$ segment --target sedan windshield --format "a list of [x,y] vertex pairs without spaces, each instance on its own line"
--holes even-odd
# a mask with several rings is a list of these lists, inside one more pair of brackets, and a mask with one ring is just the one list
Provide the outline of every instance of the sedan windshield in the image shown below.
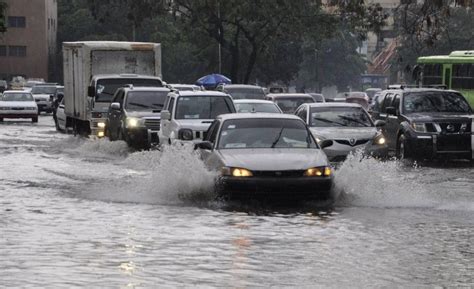
[[188,97],[184,96],[178,98],[178,101],[176,111],[176,119],[215,119],[218,115],[230,113],[234,112],[233,110],[232,101],[229,97],[215,96],[196,96]]
[[55,94],[57,88],[54,86],[34,86],[31,91],[32,94],[48,94],[50,95]]
[[304,124],[301,120],[285,119],[236,119],[234,120],[226,120],[223,124],[220,136],[219,145],[219,149],[240,149],[247,148],[251,149],[260,148],[318,148],[314,140]]
[[162,87],[162,82],[157,79],[130,78],[119,78],[115,79],[102,79],[98,81],[97,85],[97,89],[96,102],[111,102],[112,99],[117,89],[129,84],[134,86],[141,87]]
[[6,95],[5,93],[1,99],[3,101],[34,101],[34,99],[31,94],[27,93],[7,93]]
[[263,90],[264,89],[256,88],[234,88],[226,87],[225,89],[227,93],[231,95],[233,99],[262,99],[262,101],[265,97],[265,94]]
[[280,98],[276,99],[276,103],[284,113],[288,113],[290,114],[294,113],[299,106],[304,103],[314,103],[314,100],[310,97],[293,97],[291,98]]
[[127,98],[125,106],[126,109],[132,111],[161,111],[163,107],[168,91],[136,91],[134,92],[129,92]]
[[453,92],[443,91],[436,91],[434,92],[419,92],[407,93],[404,98],[403,105],[403,109],[405,113],[432,112],[446,112],[463,113],[467,113],[472,112],[469,105],[462,95]]
[[280,113],[280,111],[276,105],[277,104],[271,103],[235,103],[236,108],[237,112],[241,113],[252,112],[275,113]]
[[311,107],[310,126],[313,127],[369,127],[374,126],[369,116],[366,111],[359,107]]

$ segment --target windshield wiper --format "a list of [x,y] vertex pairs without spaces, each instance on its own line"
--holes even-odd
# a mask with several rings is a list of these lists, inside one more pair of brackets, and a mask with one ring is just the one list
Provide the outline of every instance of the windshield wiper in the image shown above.
[[346,124],[337,122],[335,121],[329,120],[324,118],[314,117],[311,119],[318,120],[324,122],[330,123],[337,124],[341,126],[347,126]]
[[360,124],[366,127],[368,127],[367,123],[365,123],[357,119],[349,117],[342,115],[338,115],[339,118],[350,121]]
[[274,148],[279,141],[281,137],[282,133],[285,128],[283,127],[282,127],[277,137],[273,143],[272,142],[271,148]]
[[132,105],[133,105],[145,108],[152,108],[148,106],[143,104],[134,102],[131,102],[127,104]]

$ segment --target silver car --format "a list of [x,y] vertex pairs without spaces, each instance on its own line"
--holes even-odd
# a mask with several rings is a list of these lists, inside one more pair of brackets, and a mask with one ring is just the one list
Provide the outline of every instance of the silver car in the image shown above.
[[200,149],[202,158],[208,167],[219,172],[218,192],[231,198],[264,196],[268,199],[283,197],[294,199],[301,198],[328,198],[333,184],[333,174],[327,158],[321,147],[332,144],[332,140],[318,144],[303,121],[294,115],[263,113],[220,114],[210,127],[203,142],[196,144],[196,148]]
[[380,158],[384,158],[388,156],[388,149],[386,139],[379,128],[385,125],[385,121],[379,121],[373,122],[367,111],[358,104],[346,103],[318,103],[316,104],[304,104],[299,107],[295,114],[305,121],[318,142],[325,140],[333,140],[333,145],[325,148],[324,150],[331,162],[343,161],[349,153],[358,150],[362,150],[365,154]]

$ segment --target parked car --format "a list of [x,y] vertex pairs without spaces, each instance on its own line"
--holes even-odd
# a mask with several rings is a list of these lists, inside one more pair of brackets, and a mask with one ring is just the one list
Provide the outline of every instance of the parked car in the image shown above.
[[264,90],[262,87],[254,85],[234,84],[225,84],[221,83],[223,84],[218,85],[216,89],[217,90],[231,95],[234,100],[241,99],[259,99],[264,100],[266,95]]
[[55,116],[54,121],[55,119],[55,126],[57,131],[62,132],[67,132],[69,125],[67,122],[67,118],[65,112],[65,99],[66,98],[62,97],[58,104],[58,106],[56,109]]
[[164,106],[164,110],[161,113],[161,128],[159,133],[160,143],[166,143],[171,144],[178,141],[196,141],[202,139],[210,125],[218,115],[236,112],[232,98],[227,94],[221,92],[209,91],[173,91],[169,93]]
[[268,94],[265,99],[275,102],[280,108],[284,112],[282,113],[293,114],[300,105],[304,103],[313,103],[315,102],[312,96],[308,94],[302,93],[280,93],[276,94]]
[[323,142],[318,145],[303,121],[293,115],[262,113],[223,114],[218,116],[209,129],[203,142],[196,144],[206,165],[211,169],[220,173],[217,187],[220,194],[233,198],[265,196],[270,200],[281,196],[293,199],[302,197],[319,198],[325,199],[329,197],[333,183],[333,173],[326,156],[320,148],[332,144],[332,141]]
[[182,91],[199,91],[203,90],[202,87],[192,84],[168,84],[168,86],[172,89],[174,89]]
[[130,86],[117,89],[109,109],[106,124],[106,134],[111,141],[120,140],[126,141],[129,146],[139,149],[145,149],[150,148],[152,144],[159,144],[158,133],[160,126],[160,114],[163,108],[166,97],[170,90],[163,87],[137,87]]
[[325,97],[324,98],[323,94],[317,93],[307,93],[313,97],[314,101],[318,103],[319,102],[326,102]]
[[362,150],[365,155],[369,155],[380,158],[385,158],[389,155],[385,137],[382,133],[379,128],[385,124],[384,121],[378,121],[374,123],[367,111],[358,104],[342,103],[319,103],[315,104],[304,104],[297,110],[295,114],[305,121],[313,134],[319,142],[325,140],[333,140],[333,145],[326,147],[324,150],[331,162],[344,161],[348,154],[357,150]]
[[440,158],[457,159],[455,158],[474,159],[473,113],[469,103],[458,91],[427,88],[400,88],[386,90],[381,93],[372,109],[373,119],[386,121],[384,132],[390,150],[395,151],[399,158],[429,159]]
[[57,89],[57,85],[55,84],[37,84],[31,88],[31,93],[37,103],[40,114],[42,111],[49,113],[53,112],[53,106],[52,104],[54,95],[55,95]]
[[0,122],[7,118],[11,119],[12,118],[14,119],[31,118],[32,122],[34,123],[38,122],[38,107],[31,93],[24,91],[15,91],[4,91],[0,98]]
[[356,103],[361,105],[364,109],[368,109],[370,100],[369,101],[369,96],[364,92],[346,92],[345,95],[346,102],[351,103]]
[[369,88],[365,90],[365,92],[369,98],[369,104],[371,104],[372,103],[374,98],[376,94],[381,92],[383,90],[380,88]]
[[271,101],[265,100],[245,99],[241,99],[239,100],[234,100],[234,104],[238,113],[258,112],[267,113],[282,113],[281,109],[279,108],[277,104]]

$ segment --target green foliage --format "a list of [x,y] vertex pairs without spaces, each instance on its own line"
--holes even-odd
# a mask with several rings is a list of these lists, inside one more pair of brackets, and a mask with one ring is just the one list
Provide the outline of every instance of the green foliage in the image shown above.
[[4,1],[0,1],[0,33],[1,33],[5,32],[7,28],[6,21],[6,17],[5,13],[6,11],[7,5]]
[[[419,16],[409,13],[405,15],[405,11],[400,11],[396,17],[397,29],[400,36],[400,43],[397,51],[398,56],[394,63],[395,70],[405,72],[405,81],[412,82],[411,73],[416,61],[419,56],[438,55],[446,55],[455,50],[472,50],[474,47],[474,10],[461,7],[453,7],[447,12],[450,16],[442,19],[442,25],[436,28],[432,27],[421,30],[415,26],[420,20]],[[410,7],[416,11],[417,8]]]

